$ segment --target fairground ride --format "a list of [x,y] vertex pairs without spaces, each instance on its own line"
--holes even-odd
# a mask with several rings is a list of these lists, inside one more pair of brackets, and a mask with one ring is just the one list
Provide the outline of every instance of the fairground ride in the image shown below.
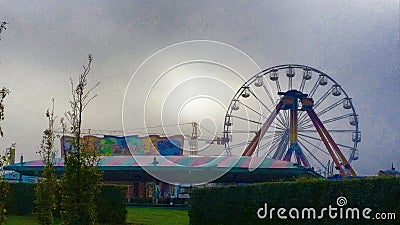
[[358,124],[358,117],[351,99],[338,82],[323,72],[309,66],[290,64],[271,67],[260,72],[248,80],[236,93],[231,101],[225,117],[224,126],[224,134],[225,150],[227,155],[236,155],[264,157],[294,162],[301,166],[312,168],[317,172],[325,176],[332,175],[334,167],[342,177],[357,175],[351,164],[353,160],[357,160],[359,156],[357,145],[361,140],[361,135]]

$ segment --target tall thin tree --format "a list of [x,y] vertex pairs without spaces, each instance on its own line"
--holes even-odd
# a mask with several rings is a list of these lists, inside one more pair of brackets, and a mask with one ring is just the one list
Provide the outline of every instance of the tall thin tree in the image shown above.
[[90,71],[93,58],[89,53],[87,66],[83,66],[83,71],[80,75],[76,86],[71,78],[72,94],[72,98],[70,101],[71,110],[66,113],[66,117],[71,126],[71,134],[73,137],[72,142],[73,148],[70,152],[66,152],[65,159],[65,171],[62,177],[61,182],[62,194],[61,213],[63,224],[70,225],[80,224],[85,225],[97,224],[97,217],[95,200],[99,192],[99,187],[101,180],[101,175],[96,165],[98,158],[96,151],[90,151],[85,145],[81,136],[82,130],[83,113],[87,106],[97,95],[90,95],[94,89],[100,84],[98,83],[91,88],[87,90],[87,77]]
[[45,166],[42,175],[43,179],[39,181],[35,188],[35,194],[34,209],[33,214],[35,218],[40,224],[45,225],[49,225],[53,224],[54,218],[54,213],[56,209],[56,192],[58,188],[56,177],[54,171],[54,160],[55,153],[53,148],[54,146],[55,135],[54,132],[54,98],[52,101],[52,110],[47,109],[46,114],[48,121],[48,127],[44,131],[40,149],[37,153],[39,154]]
[[[7,154],[11,152],[7,150],[5,155],[0,155],[0,224],[3,224],[5,220],[5,215],[6,211],[5,206],[6,199],[10,188],[8,183],[3,180],[3,166],[5,166],[9,160],[9,155]],[[4,104],[3,102],[5,98],[10,92],[8,88],[4,87],[0,90],[0,122],[4,120],[5,116],[4,111]],[[3,21],[0,25],[0,34],[1,36],[2,30],[6,30],[6,26],[7,22]],[[1,125],[0,128],[0,135],[2,138],[4,134]],[[15,144],[12,144],[10,148],[15,148]],[[0,39],[1,41],[1,37],[0,35]]]
[[[6,154],[11,152],[7,150],[5,155],[0,155],[0,224],[3,224],[5,219],[5,211],[6,213],[5,204],[6,200],[9,190],[9,184],[3,180],[3,166],[5,166],[6,165],[10,155]],[[6,96],[10,93],[9,90],[5,87],[3,87],[0,91],[0,122],[4,120],[5,116],[4,111],[5,107],[3,102]],[[3,137],[3,132],[1,126],[0,127],[0,136]]]

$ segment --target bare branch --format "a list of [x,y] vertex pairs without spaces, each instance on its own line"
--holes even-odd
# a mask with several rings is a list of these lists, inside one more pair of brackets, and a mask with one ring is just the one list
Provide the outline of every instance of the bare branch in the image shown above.
[[68,121],[71,125],[71,134],[73,134],[75,138],[74,146],[79,159],[86,160],[86,155],[85,151],[82,152],[84,145],[81,141],[81,132],[82,116],[83,112],[87,106],[97,95],[90,97],[93,90],[100,84],[97,83],[87,91],[84,90],[87,88],[87,77],[90,71],[91,67],[91,63],[93,58],[91,54],[88,55],[88,64],[82,66],[84,71],[80,74],[78,78],[78,82],[75,86],[71,78],[71,88],[72,100],[70,100],[70,104],[71,110],[66,113],[65,115]]
[[97,94],[95,95],[91,98],[83,105],[83,109],[85,109],[88,104],[96,97],[97,97]]
[[98,86],[99,86],[100,83],[99,82],[97,83],[84,95],[82,99],[85,100],[92,91]]

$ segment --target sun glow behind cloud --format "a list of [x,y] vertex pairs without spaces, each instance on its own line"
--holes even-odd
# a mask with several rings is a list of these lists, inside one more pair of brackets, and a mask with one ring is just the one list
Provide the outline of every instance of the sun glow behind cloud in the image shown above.
[[[213,41],[201,40],[181,43],[167,47],[151,56],[141,65],[133,76],[127,89],[124,105],[124,129],[131,129],[135,127],[144,127],[163,126],[156,132],[168,134],[190,134],[191,130],[184,130],[178,126],[174,127],[169,125],[177,125],[185,123],[207,121],[202,123],[210,133],[222,136],[223,122],[226,110],[233,96],[246,79],[242,74],[254,74],[259,71],[259,67],[246,55],[238,49],[223,43]],[[143,103],[143,124],[138,125],[139,117],[132,118],[126,115],[137,110],[138,101]],[[147,80],[139,85],[135,80]],[[136,98],[132,101],[134,96],[146,96],[142,99]]]
[[[400,121],[398,117],[400,108],[392,104],[399,101],[398,87],[400,83],[399,68],[399,0],[378,1],[372,0],[344,1],[340,0],[328,1],[234,1],[184,1],[177,7],[169,1],[157,1],[79,2],[43,0],[39,2],[2,1],[0,12],[2,19],[10,23],[0,42],[1,80],[12,92],[6,99],[6,119],[1,124],[5,134],[0,145],[1,150],[17,142],[17,156],[23,154],[26,160],[38,158],[35,153],[39,146],[43,130],[46,126],[45,111],[51,104],[51,98],[55,96],[56,114],[60,117],[69,108],[68,101],[70,94],[69,77],[77,78],[89,52],[94,55],[93,70],[90,76],[91,82],[101,82],[100,87],[94,92],[100,94],[88,107],[84,117],[84,128],[116,130],[121,128],[121,108],[127,83],[132,74],[149,55],[174,43],[202,38],[221,41],[240,48],[257,61],[262,68],[288,63],[296,63],[314,66],[333,76],[353,99],[360,118],[360,127],[363,137],[360,147],[360,159],[354,164],[360,174],[375,174],[377,170],[389,167],[392,161],[399,167],[398,146]],[[228,56],[241,55],[214,44],[212,50],[200,46],[193,50],[161,57],[156,66],[146,68],[144,77],[132,81],[133,90],[126,94],[133,94],[125,104],[126,108],[124,121],[133,128],[143,127],[143,116],[145,96],[154,81],[154,74],[159,75],[173,65],[186,61],[185,57],[197,54],[199,59],[221,62],[232,67],[247,79],[259,71],[243,67],[243,62],[248,62],[246,57],[235,57],[243,60],[227,61]],[[160,118],[160,112],[153,112],[147,118]],[[206,51],[213,53],[204,58]],[[185,109],[185,115],[189,115],[189,108]],[[178,121],[175,114],[172,121]]]

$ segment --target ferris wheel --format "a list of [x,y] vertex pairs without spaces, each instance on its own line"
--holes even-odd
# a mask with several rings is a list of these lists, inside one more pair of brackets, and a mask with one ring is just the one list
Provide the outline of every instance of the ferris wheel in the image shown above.
[[343,176],[356,176],[355,172],[351,165],[352,161],[357,160],[359,156],[357,145],[361,140],[361,135],[358,124],[358,117],[353,105],[352,100],[341,86],[334,79],[323,72],[308,66],[289,64],[271,67],[260,72],[243,84],[231,101],[225,117],[224,126],[224,132],[225,150],[228,155],[236,155],[265,157],[293,162],[305,167],[311,168],[323,175],[333,174],[334,167]]

